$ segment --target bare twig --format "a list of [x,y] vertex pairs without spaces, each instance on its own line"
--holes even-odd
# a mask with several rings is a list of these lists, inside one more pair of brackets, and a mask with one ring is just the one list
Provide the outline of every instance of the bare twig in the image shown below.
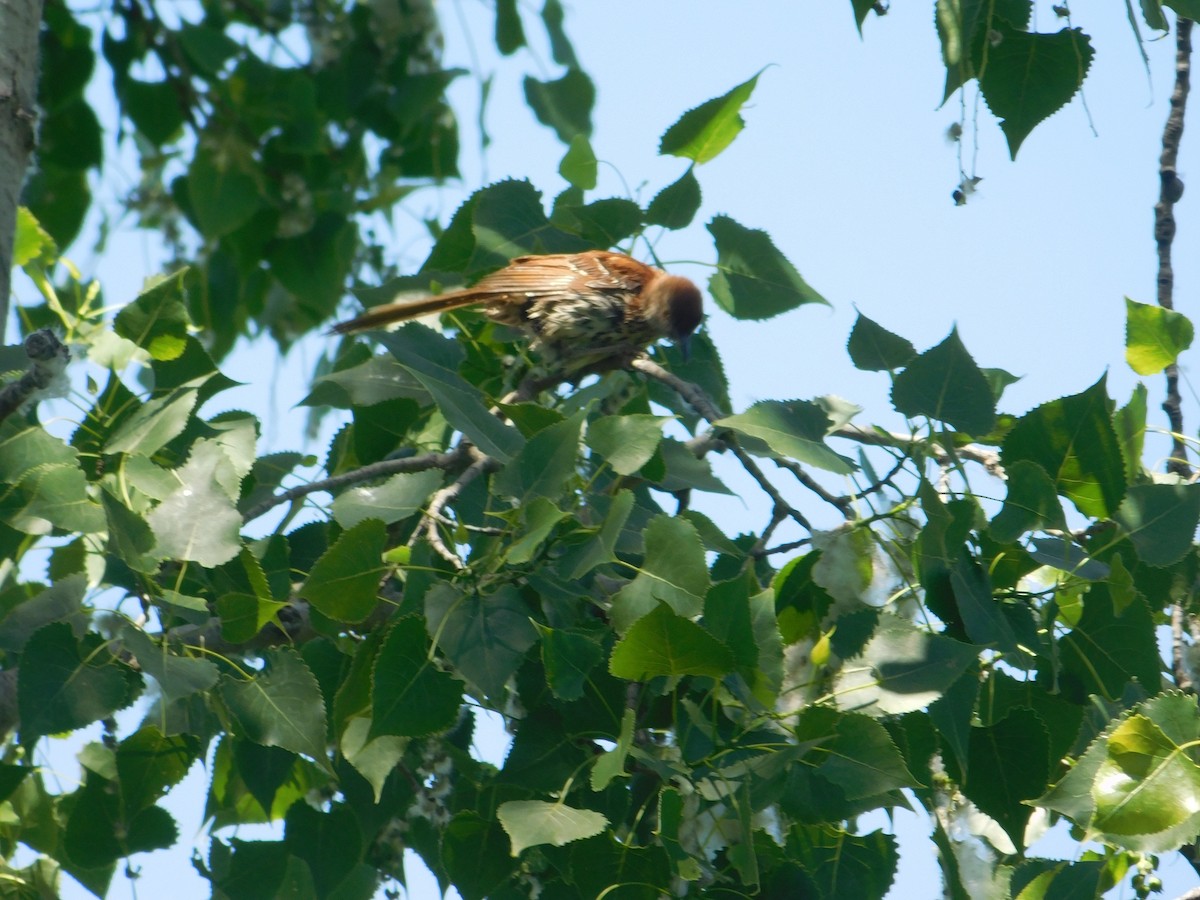
[[1172,653],[1173,669],[1176,685],[1180,690],[1191,691],[1194,685],[1190,669],[1187,663],[1186,657],[1188,648],[1184,638],[1184,621],[1185,613],[1180,603],[1176,602],[1172,607],[1171,629],[1172,633]]
[[[1160,197],[1155,206],[1154,235],[1158,253],[1157,298],[1159,305],[1166,309],[1174,309],[1174,276],[1171,258],[1172,244],[1177,230],[1172,208],[1183,194],[1183,184],[1177,173],[1177,159],[1184,127],[1184,120],[1190,84],[1190,68],[1192,20],[1178,16],[1176,23],[1176,77],[1170,101],[1170,109],[1164,129],[1160,159]],[[1186,445],[1183,439],[1184,428],[1177,365],[1171,364],[1166,368],[1167,394],[1162,407],[1168,418],[1174,438],[1171,458],[1167,465],[1168,470],[1187,478],[1191,474]]]
[[[954,458],[944,448],[933,442],[929,442],[915,436],[876,429],[869,429],[854,425],[846,425],[834,430],[830,435],[854,441],[866,445],[895,447],[902,450],[909,451],[920,448],[926,452],[938,463],[942,464]],[[975,462],[983,466],[990,475],[1002,479],[1006,477],[997,452],[976,444],[968,444],[954,448],[954,456]]]
[[851,497],[834,495],[818,483],[795,461],[784,459],[774,459],[776,465],[792,473],[801,484],[819,497],[839,510],[846,519],[856,518],[853,511],[853,501]]
[[461,444],[448,452],[439,452],[410,457],[379,461],[329,478],[294,487],[271,497],[257,504],[245,513],[243,521],[248,522],[264,514],[276,506],[304,497],[315,492],[331,490],[393,474],[421,471],[434,468],[453,469],[470,459],[470,447],[466,444]]
[[410,546],[423,532],[438,554],[457,568],[463,568],[464,563],[443,541],[438,525],[446,521],[443,511],[468,485],[481,475],[498,467],[499,463],[494,459],[482,453],[472,446],[468,445],[468,452],[474,460],[453,482],[433,494],[422,521],[409,540]]

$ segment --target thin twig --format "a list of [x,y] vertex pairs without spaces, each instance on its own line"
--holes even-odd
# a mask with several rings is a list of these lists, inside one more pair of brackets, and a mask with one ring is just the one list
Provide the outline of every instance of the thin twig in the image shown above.
[[811,477],[799,464],[792,460],[776,458],[774,461],[776,465],[792,473],[801,484],[819,497],[839,510],[846,519],[851,520],[855,518],[853,510],[853,501],[851,497],[834,495],[828,491]]
[[257,504],[245,513],[243,521],[248,522],[264,514],[276,506],[299,499],[315,492],[327,491],[393,474],[422,471],[435,468],[450,470],[469,459],[470,445],[461,444],[448,452],[439,452],[410,457],[384,460],[325,479],[294,487],[271,497]]
[[[1170,109],[1164,129],[1160,159],[1160,197],[1155,206],[1154,235],[1158,252],[1157,299],[1160,306],[1166,309],[1174,309],[1174,275],[1171,258],[1172,246],[1176,231],[1173,207],[1183,194],[1183,184],[1177,173],[1177,159],[1184,127],[1184,120],[1190,85],[1191,36],[1193,23],[1189,18],[1176,17],[1176,77],[1170,101]],[[1183,437],[1184,429],[1177,366],[1173,363],[1165,368],[1167,391],[1162,407],[1168,418],[1174,438],[1171,458],[1167,464],[1167,470],[1188,478],[1191,470]]]
[[[844,425],[831,432],[831,436],[839,437],[872,446],[888,446],[907,451],[921,448],[940,464],[953,458],[946,450],[936,443],[927,441],[912,435],[890,432],[875,428],[869,429],[854,425]],[[968,444],[954,448],[954,456],[978,463],[984,467],[990,475],[1002,479],[1006,478],[1000,459],[999,453],[977,444]]]
[[446,546],[439,530],[439,523],[446,521],[443,511],[468,485],[481,475],[498,467],[498,461],[484,454],[469,444],[469,454],[475,459],[453,482],[434,493],[422,521],[409,540],[410,547],[423,531],[436,553],[460,570],[465,565],[460,557]]

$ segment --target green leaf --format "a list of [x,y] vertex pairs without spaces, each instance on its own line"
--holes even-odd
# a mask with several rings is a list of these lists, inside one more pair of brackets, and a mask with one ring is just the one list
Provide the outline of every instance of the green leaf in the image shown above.
[[994,598],[990,581],[986,573],[964,548],[950,566],[950,581],[955,601],[968,637],[976,644],[997,647],[1005,653],[1018,652],[1018,641],[1011,625],[1003,613],[1001,604]]
[[197,442],[186,464],[176,471],[180,486],[149,513],[145,519],[156,538],[155,552],[162,558],[194,561],[208,567],[218,566],[234,558],[241,550],[240,529],[242,520],[228,492],[221,488],[221,470],[231,464],[229,458],[215,442]]
[[241,154],[229,148],[215,148],[201,145],[193,158],[186,177],[188,199],[199,228],[206,237],[217,237],[228,234],[248,222],[261,207],[258,175],[248,154]]
[[263,628],[272,623],[278,624],[277,614],[288,604],[255,594],[239,591],[234,591],[222,595],[217,599],[216,611],[221,621],[221,633],[224,640],[235,644],[248,642],[261,632]]
[[918,783],[908,770],[900,753],[882,725],[867,716],[841,713],[828,707],[810,706],[802,712],[796,724],[796,737],[802,743],[812,742],[818,745],[811,754],[821,775],[841,788],[848,800],[870,797],[907,787],[917,787]]
[[544,541],[553,531],[556,525],[568,516],[546,498],[536,497],[521,509],[522,526],[519,532],[520,537],[511,544],[504,555],[509,564],[520,565],[531,561]]
[[741,109],[749,99],[763,70],[761,70],[748,80],[736,86],[723,96],[712,99],[684,113],[661,137],[659,149],[660,155],[671,155],[689,159],[699,165],[712,160],[728,147],[744,127],[745,123],[740,114]]
[[979,649],[944,636],[926,632],[905,620],[886,613],[879,616],[879,626],[861,654],[845,663],[835,682],[835,697],[839,708],[875,716],[908,713],[923,708],[940,697],[976,657]]
[[[315,809],[310,805],[302,802],[293,804],[287,812],[285,823],[284,844],[294,858],[304,861],[310,871],[317,897],[331,897],[360,861],[364,850],[358,817],[352,809],[344,805],[334,805],[326,812]],[[281,891],[281,895],[295,895],[288,891]]]
[[1191,549],[1197,525],[1200,520],[1200,484],[1163,484],[1132,485],[1113,518],[1128,534],[1141,560],[1148,565],[1159,567],[1169,566],[1181,560]]
[[265,668],[245,681],[228,675],[223,676],[218,690],[233,720],[235,733],[249,740],[268,747],[277,747],[303,755],[327,770],[330,766],[326,751],[326,715],[321,690],[313,674],[296,651],[286,647],[267,649],[264,654]]
[[990,522],[989,531],[994,540],[1002,544],[1010,543],[1027,532],[1049,528],[1065,530],[1066,525],[1062,507],[1055,490],[1055,484],[1040,465],[1026,460],[1019,460],[1006,470],[1007,480],[1006,484],[1007,490],[1003,508]]
[[418,737],[449,729],[457,717],[462,694],[461,685],[448,673],[437,667],[429,657],[429,643],[422,620],[410,616],[397,621],[390,629],[375,661],[372,697],[372,721],[370,736],[390,735]]
[[125,453],[151,456],[183,432],[197,403],[198,389],[194,385],[175,390],[163,396],[151,399],[122,421],[109,438],[104,449],[106,453]]
[[595,101],[595,87],[589,76],[579,68],[570,68],[564,76],[554,81],[542,81],[529,76],[524,79],[524,90],[526,102],[540,122],[554,130],[560,141],[568,145],[577,134],[590,135],[592,127],[591,116]]
[[443,582],[425,594],[425,613],[428,631],[442,651],[458,671],[495,702],[503,698],[506,683],[519,667],[527,651],[536,641],[537,633],[530,621],[531,610],[515,586],[508,584],[487,595],[477,593],[465,594]]
[[986,67],[979,74],[980,90],[990,110],[999,118],[1013,159],[1024,140],[1035,127],[1071,100],[1081,87],[1094,55],[1089,36],[1078,29],[1064,29],[1054,34],[1031,33],[1010,28],[995,29],[1000,38],[988,50]]
[[543,497],[553,500],[561,497],[572,480],[579,451],[580,434],[585,414],[583,409],[570,418],[542,429],[526,442],[519,452],[493,479],[492,485],[495,492],[515,499],[523,503],[535,497]]
[[978,436],[986,434],[993,427],[995,420],[995,399],[989,383],[964,346],[955,327],[943,342],[918,356],[894,379],[892,401],[896,410],[910,417],[922,416],[944,422],[959,431]]
[[312,392],[299,405],[332,405],[344,408],[355,406],[368,406],[399,398],[411,398],[424,405],[432,402],[429,394],[405,368],[393,359],[381,355],[370,357],[360,364],[320,376],[314,380]]
[[557,698],[568,701],[580,699],[584,693],[584,686],[592,669],[604,656],[603,635],[597,630],[551,628],[535,623],[539,635],[542,661],[546,671],[547,682]]
[[1125,463],[1125,475],[1127,483],[1135,483],[1142,474],[1142,458],[1147,418],[1147,387],[1140,381],[1135,387],[1128,403],[1113,415],[1113,428],[1118,438]]
[[810,826],[798,825],[788,830],[785,852],[787,859],[792,860],[810,874],[816,886],[813,892],[817,896],[830,898],[841,897],[868,900],[882,900],[892,886],[898,863],[897,838],[880,830],[861,836],[848,833],[841,826]]
[[676,181],[662,189],[652,200],[646,211],[645,219],[648,224],[661,226],[673,230],[680,230],[687,227],[693,220],[701,204],[702,198],[700,185],[691,167]]
[[170,275],[156,280],[140,293],[136,299],[121,310],[114,320],[113,327],[116,333],[148,351],[152,358],[162,360],[178,359],[186,348],[188,317],[183,301],[184,283],[189,269],[183,268]]
[[592,769],[589,781],[592,791],[597,792],[605,790],[614,779],[624,775],[626,763],[633,745],[635,722],[634,710],[627,708],[622,716],[620,732],[615,747],[601,755],[596,761]]
[[895,370],[908,365],[917,354],[911,342],[892,333],[859,312],[848,341],[847,349],[854,366],[860,370],[873,371]]
[[0,649],[11,652],[20,652],[33,634],[44,626],[56,621],[83,618],[81,608],[87,586],[86,579],[81,575],[72,575],[53,583],[50,587],[34,596],[19,603],[0,619]]
[[35,259],[43,259],[53,256],[57,252],[52,238],[27,208],[18,206],[13,252],[13,264],[22,268]]
[[573,227],[589,245],[603,247],[613,246],[638,233],[643,221],[643,214],[639,205],[625,198],[604,198],[582,206],[560,208],[561,212],[574,220]]
[[811,401],[787,401],[758,401],[748,411],[720,419],[713,425],[732,428],[739,432],[766,442],[770,449],[782,456],[840,474],[850,474],[856,468],[853,462],[832,450],[823,442],[831,424],[824,409]]
[[578,67],[578,61],[572,45],[563,27],[564,12],[561,0],[546,0],[541,14],[547,35],[550,42],[553,60],[560,65],[571,67]]
[[123,110],[133,122],[140,133],[156,146],[160,147],[178,135],[185,121],[184,108],[185,101],[181,98],[179,85],[171,81],[145,82],[130,78],[116,82]]
[[609,821],[603,814],[590,810],[574,809],[563,804],[529,800],[501,802],[496,814],[512,843],[511,855],[515,857],[528,847],[544,844],[559,846],[599,834],[607,827]]
[[97,634],[87,634],[82,641],[77,641],[68,622],[54,622],[38,630],[26,642],[17,675],[17,699],[20,716],[22,742],[28,742],[42,735],[75,730],[107,716],[129,704],[133,699],[138,681],[133,673],[103,650],[103,641]]
[[754,320],[767,319],[807,303],[820,303],[828,305],[826,300],[808,285],[793,265],[776,247],[766,231],[746,228],[727,216],[715,216],[707,227],[713,236],[718,255],[717,271],[709,280],[710,292],[718,304],[736,318]]
[[461,897],[472,900],[503,896],[508,882],[517,874],[518,866],[509,855],[510,844],[499,822],[494,819],[484,819],[476,810],[463,810],[456,813],[442,832],[440,857],[448,877]]
[[398,331],[379,335],[379,339],[393,354],[404,368],[427,390],[450,425],[466,434],[481,451],[502,462],[509,462],[520,450],[523,442],[519,433],[490,413],[478,390],[445,364],[436,354],[445,352],[443,346],[454,343],[437,336],[422,326],[411,323]]
[[1018,420],[1004,439],[1001,452],[1001,461],[1006,470],[1022,459],[1038,464],[1052,479],[1058,492],[1072,501],[1083,515],[1104,519],[1115,512],[1126,492],[1125,464],[1111,418],[1111,402],[1106,393],[1106,378],[1102,378],[1082,393],[1055,400],[1037,407]]
[[1179,354],[1191,346],[1194,336],[1193,324],[1181,313],[1155,305],[1138,303],[1126,297],[1126,359],[1131,368],[1140,375],[1156,374],[1177,361]]
[[660,676],[698,675],[720,678],[734,669],[734,655],[728,647],[695,623],[677,615],[665,604],[661,604],[632,624],[614,648],[610,659],[609,670],[613,675],[633,681],[643,681]]
[[347,723],[341,739],[340,749],[347,762],[372,786],[376,804],[380,802],[385,784],[402,758],[409,739],[386,734],[368,741],[371,724],[369,717],[353,717]]
[[119,778],[122,799],[128,812],[138,811],[151,806],[186,776],[193,762],[200,756],[201,744],[193,735],[164,735],[156,725],[145,725],[118,744],[116,755],[116,767]]
[[1175,11],[1179,16],[1195,20],[1200,19],[1200,0],[1164,0],[1162,5]]
[[141,670],[153,677],[158,684],[165,701],[169,703],[179,699],[210,690],[217,683],[220,672],[216,664],[210,660],[180,655],[163,644],[157,644],[142,630],[131,624],[124,629],[122,635],[126,646],[136,659]]
[[1200,767],[1188,756],[1191,748],[1178,746],[1149,718],[1141,714],[1130,716],[1107,737],[1106,759],[1101,763],[1092,788],[1096,806],[1094,826],[1109,834],[1153,834],[1182,825],[1194,817],[1200,809]]
[[338,539],[316,562],[298,593],[324,615],[338,622],[356,623],[368,618],[378,603],[378,590],[384,567],[382,556],[387,547],[388,536],[385,524],[377,518],[367,518],[343,533]]
[[512,55],[519,48],[526,45],[526,40],[516,0],[498,0],[496,7],[495,40],[497,49],[505,56]]
[[375,519],[389,525],[407,518],[421,509],[430,495],[441,485],[443,475],[437,469],[410,473],[397,473],[378,485],[352,488],[339,495],[330,507],[334,518],[343,528],[353,528],[368,519]]
[[587,445],[602,456],[614,471],[622,475],[632,475],[642,468],[653,456],[662,438],[662,425],[672,417],[643,414],[628,414],[601,417],[589,424],[586,439]]
[[636,578],[620,590],[613,599],[612,622],[618,632],[623,633],[639,618],[657,609],[661,600],[679,615],[689,617],[700,614],[710,583],[704,548],[693,525],[682,519],[659,515],[654,517],[644,529],[645,554]]
[[1032,809],[1025,801],[1036,799],[1045,791],[1050,773],[1049,741],[1046,729],[1039,715],[1031,709],[1016,708],[995,725],[971,728],[969,744],[969,776],[965,779],[964,792],[982,811],[997,821],[1017,846],[1022,846],[1024,833]]
[[196,67],[209,76],[216,76],[230,58],[237,54],[240,49],[238,43],[218,28],[205,25],[184,24],[177,32],[180,44],[187,56]]
[[615,558],[614,549],[634,505],[634,495],[630,490],[621,489],[614,497],[602,524],[591,539],[587,542],[574,565],[570,575],[572,579],[581,578],[597,566],[611,561]]
[[559,166],[559,173],[569,184],[584,191],[593,190],[597,184],[598,167],[596,157],[586,134],[578,133],[571,138],[568,148]]
[[1072,630],[1058,641],[1063,683],[1080,702],[1089,694],[1112,698],[1120,696],[1127,682],[1135,678],[1148,689],[1158,689],[1162,662],[1158,653],[1151,613],[1144,599],[1134,598],[1125,604],[1121,614],[1116,614],[1109,586],[1103,581],[1091,585],[1084,599],[1082,615]]

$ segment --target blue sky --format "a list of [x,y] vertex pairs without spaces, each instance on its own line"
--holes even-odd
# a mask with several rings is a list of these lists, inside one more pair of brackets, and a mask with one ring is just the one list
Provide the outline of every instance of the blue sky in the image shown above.
[[[832,307],[809,306],[763,324],[736,321],[711,305],[708,326],[725,361],[737,410],[759,399],[839,395],[866,408],[858,422],[897,425],[884,376],[853,370],[844,348],[857,309],[924,349],[942,340],[954,324],[979,365],[1002,367],[1024,378],[1008,389],[1001,407],[1012,414],[1086,387],[1107,371],[1111,395],[1123,402],[1137,381],[1123,361],[1124,297],[1153,302],[1156,270],[1151,214],[1158,190],[1157,161],[1173,71],[1173,39],[1147,44],[1152,73],[1148,77],[1121,4],[1096,4],[1074,22],[1093,36],[1097,55],[1084,87],[1089,116],[1078,99],[1033,132],[1013,164],[1001,131],[982,103],[966,102],[968,137],[978,109],[978,192],[961,208],[949,196],[959,180],[956,150],[944,134],[961,113],[957,97],[939,110],[944,78],[930,4],[895,3],[886,18],[869,18],[860,41],[848,2],[716,4],[710,0],[615,0],[577,3],[568,6],[566,27],[598,91],[592,146],[602,162],[599,196],[632,194],[645,200],[683,173],[684,160],[657,157],[658,137],[683,111],[731,88],[767,65],[745,115],[747,127],[725,154],[698,170],[705,203],[692,228],[659,241],[656,253],[672,270],[706,283],[715,252],[703,223],[719,212],[766,232]],[[412,211],[446,220],[462,197],[485,181],[526,176],[550,198],[565,185],[556,172],[564,148],[524,107],[521,75],[556,76],[534,18],[540,4],[522,8],[536,49],[498,60],[491,44],[491,6],[477,0],[443,0],[447,63],[497,75],[487,116],[493,142],[481,161],[474,126],[479,84],[465,77],[453,87],[464,135],[464,183],[441,192],[416,195]],[[300,345],[274,373],[264,373],[261,354],[235,353],[228,373],[250,385],[223,401],[264,415],[270,449],[299,446],[306,413],[294,408],[319,344]],[[151,235],[120,236],[96,268],[111,303],[130,299],[159,261]],[[906,851],[896,898],[933,897],[937,877],[921,819],[900,817]],[[203,896],[205,883],[193,876],[184,851],[136,859],[146,872],[137,889],[141,896]],[[1188,194],[1180,206],[1175,258],[1177,309],[1193,315],[1199,294],[1198,228]],[[205,776],[198,772],[166,803],[177,815],[185,843],[198,829]],[[734,527],[761,527],[764,513],[749,500],[712,501],[709,510]],[[416,218],[397,218],[395,241],[415,267],[424,255]],[[1192,124],[1179,162],[1182,179],[1197,170],[1199,126]],[[1167,897],[1195,885],[1185,864],[1166,868]],[[1200,413],[1183,358],[1185,421],[1194,434]],[[1148,379],[1154,423],[1161,426],[1162,379]],[[1046,2],[1036,4],[1040,31],[1061,28]],[[411,897],[436,897],[432,882],[414,882]],[[134,896],[118,877],[111,897]],[[74,257],[92,263],[82,244]]]

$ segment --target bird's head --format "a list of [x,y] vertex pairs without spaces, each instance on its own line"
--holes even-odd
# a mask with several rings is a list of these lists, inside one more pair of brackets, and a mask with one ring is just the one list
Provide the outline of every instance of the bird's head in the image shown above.
[[664,275],[654,280],[647,290],[646,307],[649,315],[653,317],[663,334],[678,345],[686,358],[691,336],[703,320],[703,306],[701,292],[693,282],[682,276]]

